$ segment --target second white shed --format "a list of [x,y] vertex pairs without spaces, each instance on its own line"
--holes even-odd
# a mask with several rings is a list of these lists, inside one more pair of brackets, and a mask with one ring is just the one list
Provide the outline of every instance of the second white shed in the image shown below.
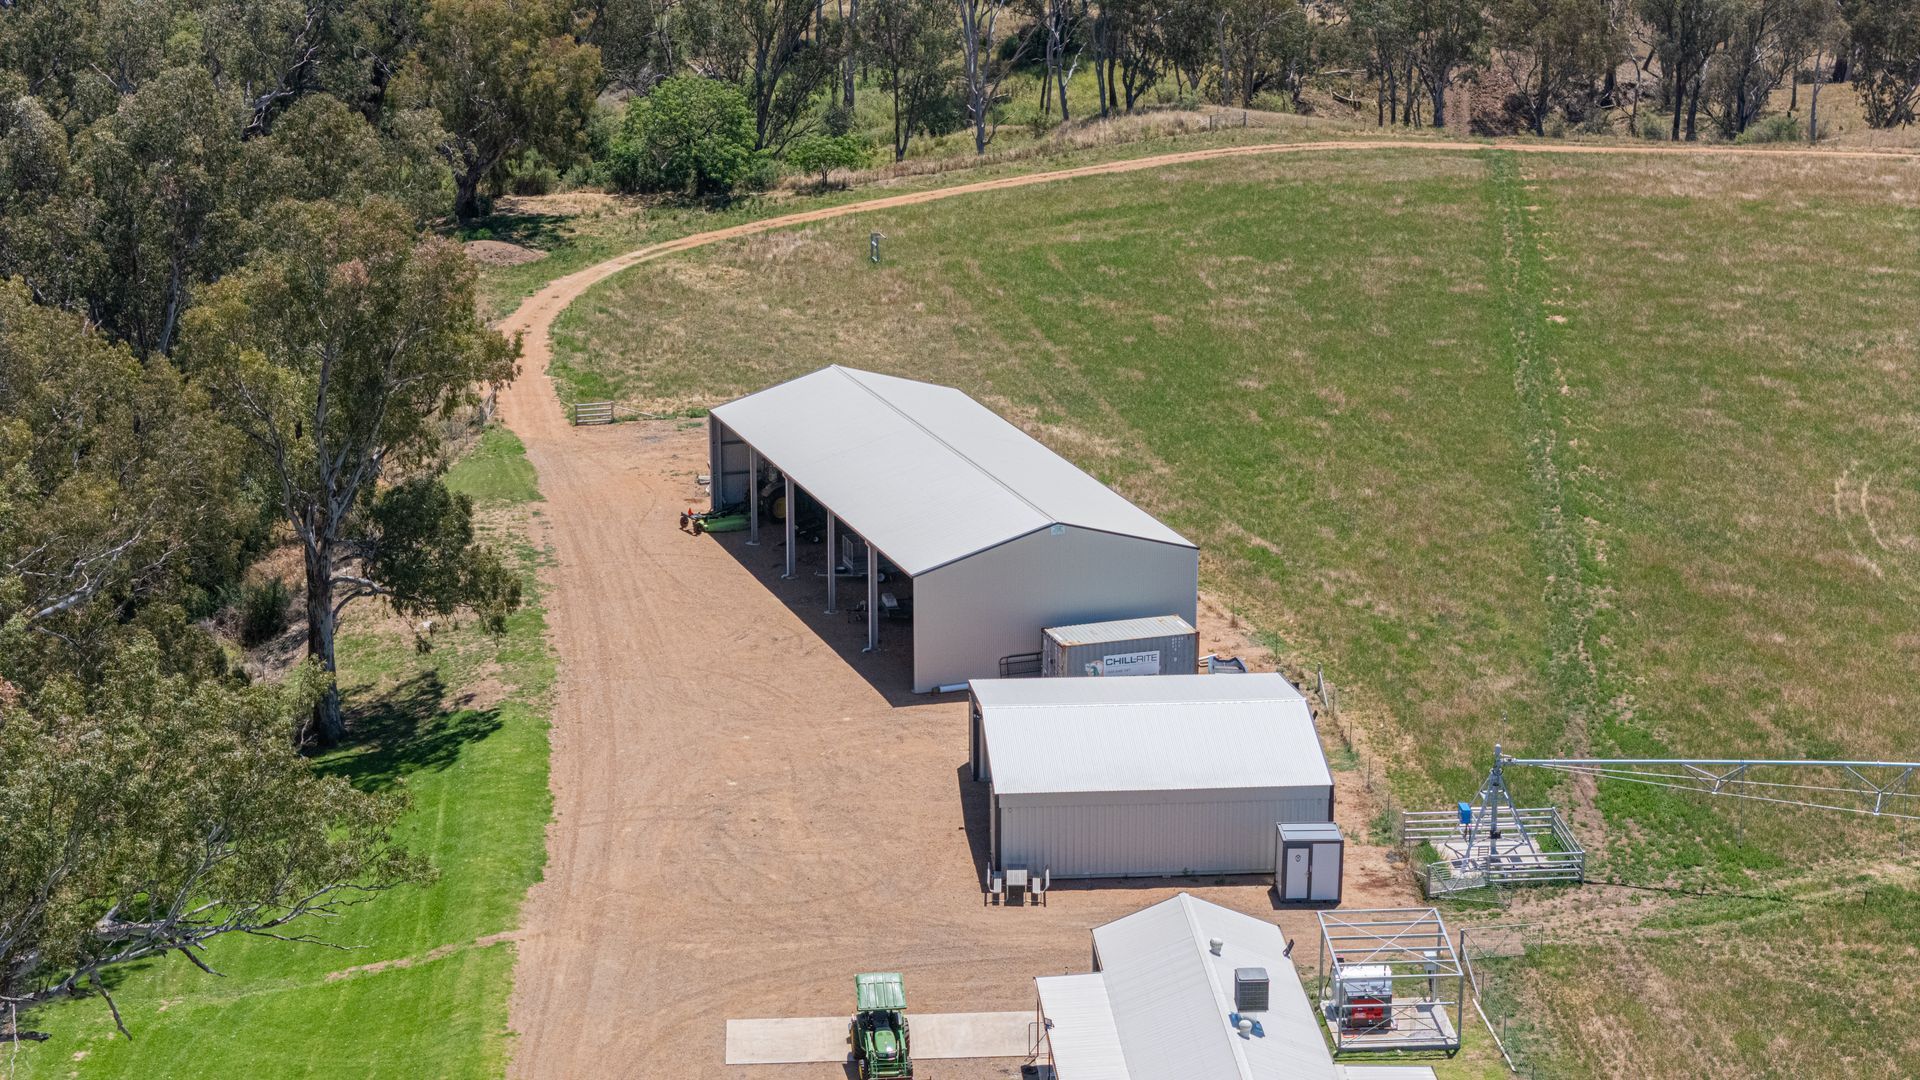
[[1016,868],[1070,878],[1272,873],[1276,823],[1332,821],[1333,781],[1302,694],[1279,674],[1241,676],[1173,675],[1142,679],[994,679],[970,683],[972,776],[989,784],[989,857],[994,868]]

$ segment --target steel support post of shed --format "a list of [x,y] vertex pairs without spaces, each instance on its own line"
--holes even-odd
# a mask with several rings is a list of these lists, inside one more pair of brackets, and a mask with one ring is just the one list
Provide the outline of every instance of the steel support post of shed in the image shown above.
[[837,536],[840,521],[830,509],[827,514],[826,541],[827,576],[827,603],[825,614],[836,614],[838,553]]
[[749,447],[748,493],[749,509],[749,536],[746,542],[749,546],[757,546],[759,542],[759,477],[760,455],[756,448]]
[[796,577],[797,544],[795,486],[789,475],[784,481],[785,531],[786,551],[784,580],[791,580]]
[[867,557],[867,643],[864,652],[877,652],[879,607],[878,592],[879,562],[877,549],[870,542],[866,544]]

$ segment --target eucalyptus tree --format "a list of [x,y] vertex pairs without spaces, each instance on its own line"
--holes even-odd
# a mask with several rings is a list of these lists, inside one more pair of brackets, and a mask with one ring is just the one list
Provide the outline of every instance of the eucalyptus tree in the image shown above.
[[1591,101],[1593,88],[1619,60],[1625,46],[1606,7],[1591,0],[1494,0],[1489,9],[1493,63],[1507,76],[1524,111],[1527,126],[1537,135],[1544,135],[1546,119],[1555,107]]
[[599,48],[604,75],[612,85],[635,94],[645,94],[663,79],[671,76],[682,66],[678,12],[681,0],[595,0],[585,7],[585,40]]
[[1367,72],[1374,82],[1377,94],[1377,125],[1384,126],[1401,122],[1401,88],[1404,83],[1409,91],[1408,101],[1411,105],[1414,33],[1410,9],[1402,0],[1341,0],[1349,35],[1358,40],[1360,51],[1365,55]]
[[894,160],[903,160],[914,132],[924,130],[949,97],[955,81],[956,32],[945,0],[866,0],[861,9],[861,46],[881,88],[890,95],[892,109],[892,148]]
[[[182,623],[185,619],[148,609],[181,606],[200,589],[235,574],[257,515],[244,494],[240,442],[211,411],[204,395],[163,360],[143,364],[126,346],[107,337],[78,315],[33,302],[23,283],[0,281],[0,678],[30,693],[59,674],[91,681],[132,627]],[[223,674],[226,664],[199,631],[161,634],[172,670]]]
[[[997,127],[994,110],[1000,99],[1000,86],[1024,55],[1033,33],[1031,25],[1014,30],[1002,23],[1011,5],[1011,0],[955,0],[954,7],[960,36],[962,91],[967,120],[973,130],[976,154],[983,154]],[[1013,34],[1011,49],[1000,49],[1004,34]]]
[[1732,0],[1636,0],[1636,12],[1649,28],[1661,66],[1663,95],[1671,106],[1670,138],[1675,141],[1697,137],[1697,121],[1708,65],[1726,44],[1731,30]]
[[1250,108],[1258,96],[1277,83],[1293,94],[1310,58],[1313,29],[1309,12],[1296,0],[1215,0],[1213,7],[1220,74],[1220,103]]
[[1066,88],[1079,67],[1082,48],[1082,32],[1087,6],[1084,0],[1038,0],[1031,14],[1042,44],[1045,72],[1042,106],[1044,111],[1053,93],[1057,92],[1062,123],[1072,121]]
[[233,96],[221,92],[205,68],[190,66],[163,69],[119,101],[114,112],[83,129],[71,142],[74,179],[58,200],[81,229],[80,251],[55,254],[55,264],[34,269],[60,273],[73,255],[84,260],[88,272],[70,282],[76,293],[48,298],[79,309],[145,357],[170,352],[195,290],[237,264],[252,240],[244,194],[251,189],[241,140],[246,114]]
[[1737,0],[1729,6],[1727,43],[1708,73],[1708,105],[1721,136],[1732,138],[1745,131],[1768,108],[1773,91],[1792,77],[1820,30],[1831,0]]
[[1853,78],[1869,127],[1884,128],[1914,123],[1920,108],[1920,0],[1844,0],[1841,9],[1847,23],[1854,57]]
[[755,148],[781,152],[790,141],[811,131],[817,101],[839,77],[844,35],[840,26],[827,24],[824,4],[817,0],[691,0],[684,11],[689,62],[698,74],[731,82],[740,88],[753,112],[756,136]]
[[[358,209],[326,204],[286,204],[276,216],[274,245],[257,253],[247,267],[210,288],[191,314],[182,360],[189,375],[207,387],[221,413],[249,440],[263,461],[275,501],[303,551],[309,653],[329,680],[335,671],[335,636],[342,611],[357,598],[378,597],[403,613],[446,612],[467,606],[495,621],[519,603],[519,584],[494,551],[474,540],[471,501],[446,489],[440,477],[441,418],[476,401],[481,388],[513,377],[517,348],[481,323],[474,309],[474,271],[455,243],[417,237],[406,211],[389,201],[373,200]],[[330,680],[302,731],[302,739],[333,744],[345,733],[338,688]]]
[[456,192],[454,211],[463,223],[481,214],[480,189],[512,156],[532,149],[551,161],[566,162],[584,146],[586,128],[602,77],[598,49],[576,41],[571,33],[571,8],[556,0],[430,0],[420,24],[420,44],[393,90],[404,105],[436,110],[447,135],[440,149],[453,171]]

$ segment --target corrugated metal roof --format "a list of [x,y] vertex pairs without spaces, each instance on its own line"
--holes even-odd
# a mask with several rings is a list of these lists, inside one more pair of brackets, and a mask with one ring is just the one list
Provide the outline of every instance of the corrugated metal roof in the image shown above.
[[1117,1034],[1102,974],[1090,974],[1041,977],[1035,980],[1042,1013],[1049,1022],[1048,1037],[1054,1063],[1061,1080],[1131,1080]]
[[974,679],[969,686],[981,705],[999,708],[1049,708],[1066,705],[1182,705],[1229,702],[1305,702],[1304,695],[1281,674],[1268,672],[1227,677],[1193,674],[1117,679],[1054,678],[1048,679]]
[[907,575],[919,574],[1058,523],[1191,548],[1193,544],[957,389],[834,365],[715,408],[712,414],[880,550]]
[[1436,1080],[1436,1074],[1430,1066],[1400,1065],[1340,1065],[1338,1075],[1344,1080]]
[[1064,678],[972,681],[971,687],[980,709],[994,789],[999,794],[1111,791],[1191,790],[1329,786],[1333,783],[1304,698],[1279,674],[1267,673],[1233,677],[1178,675],[1115,679]]
[[1279,823],[1279,832],[1283,839],[1292,841],[1315,842],[1336,841],[1342,839],[1337,823],[1332,822]]
[[[1275,925],[1183,894],[1094,930],[1094,937],[1117,1040],[1132,1078],[1139,1080],[1334,1080],[1337,1074],[1316,1015],[1285,952],[1285,937]],[[1259,1037],[1243,1037],[1232,1027],[1234,970],[1245,967],[1266,967],[1271,983],[1269,1011],[1254,1015],[1263,1029]],[[1212,938],[1224,943],[1218,957],[1209,951]]]
[[1175,614],[1155,617],[1127,619],[1045,629],[1046,636],[1063,645],[1068,646],[1192,634],[1196,631],[1186,620]]

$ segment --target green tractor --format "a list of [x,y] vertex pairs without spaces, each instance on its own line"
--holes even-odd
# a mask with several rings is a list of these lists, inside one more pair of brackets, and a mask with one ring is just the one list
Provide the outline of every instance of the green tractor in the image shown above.
[[856,975],[856,1012],[850,1026],[850,1039],[860,1080],[890,1080],[913,1077],[903,979],[899,973],[870,973]]

